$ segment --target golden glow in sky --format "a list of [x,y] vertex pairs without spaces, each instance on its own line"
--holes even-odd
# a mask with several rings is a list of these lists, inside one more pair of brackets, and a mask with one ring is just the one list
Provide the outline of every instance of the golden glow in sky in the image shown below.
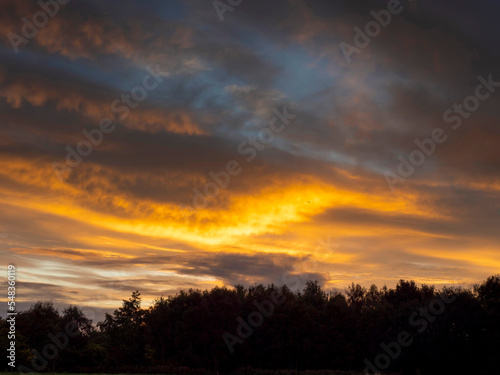
[[[20,282],[19,302],[51,299],[59,305],[74,303],[108,309],[116,306],[134,290],[139,289],[146,301],[187,288],[208,288],[218,285],[283,283],[291,274],[319,280],[327,289],[342,289],[352,282],[394,286],[399,279],[415,279],[418,283],[471,285],[500,270],[500,196],[498,119],[500,94],[493,91],[455,132],[442,114],[456,103],[462,103],[480,82],[472,63],[476,55],[462,41],[434,28],[422,29],[403,17],[395,19],[401,33],[386,34],[348,61],[336,47],[341,40],[350,40],[352,27],[367,20],[361,15],[347,12],[333,18],[319,13],[300,0],[275,22],[256,27],[251,14],[239,13],[247,22],[221,22],[216,18],[209,20],[181,1],[176,15],[145,7],[134,25],[125,24],[122,12],[109,13],[104,5],[93,4],[85,10],[67,7],[15,54],[8,39],[0,54],[0,253],[4,264],[16,264]],[[417,146],[415,140],[427,140],[438,127],[449,136],[425,162],[391,189],[386,180],[387,171],[397,173],[402,158],[408,159]],[[202,208],[193,208],[193,189],[202,190],[232,160],[238,161],[241,171]],[[19,28],[19,18],[35,10],[29,1],[14,2],[0,27],[4,35]],[[276,113],[286,107],[295,117],[286,122]],[[99,126],[107,118],[114,128],[106,133]],[[76,22],[85,22],[83,35],[71,26]],[[480,74],[500,80],[493,68]],[[81,142],[92,143],[90,152],[85,152]],[[54,163],[67,166],[60,176]],[[279,120],[287,125],[277,132]]]

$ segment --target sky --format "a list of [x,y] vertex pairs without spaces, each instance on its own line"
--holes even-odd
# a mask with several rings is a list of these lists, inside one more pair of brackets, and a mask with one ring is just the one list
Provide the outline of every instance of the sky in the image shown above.
[[352,283],[394,286],[401,278],[434,285],[472,285],[500,271],[500,129],[500,31],[496,17],[500,7],[493,1],[357,1],[283,0],[201,1],[49,1],[44,11],[36,1],[6,0],[0,6],[0,255],[3,266],[16,265],[18,282],[16,299],[22,308],[40,300],[52,300],[58,307],[78,303],[97,319],[120,304],[134,290],[140,290],[146,307],[154,298],[176,294],[181,289],[276,283],[299,288],[301,280],[316,279],[328,290],[342,290]]

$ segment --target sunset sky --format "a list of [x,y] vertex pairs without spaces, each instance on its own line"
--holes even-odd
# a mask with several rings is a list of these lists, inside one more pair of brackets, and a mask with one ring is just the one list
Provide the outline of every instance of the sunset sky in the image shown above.
[[[245,0],[219,17],[212,1],[70,1],[55,12],[33,37],[23,36],[23,25],[42,9],[35,1],[10,0],[1,2],[0,91],[0,254],[6,277],[6,265],[16,264],[19,284],[16,298],[25,307],[38,300],[53,300],[58,307],[72,303],[95,308],[97,319],[139,288],[147,305],[156,297],[174,294],[181,289],[283,282],[297,275],[319,280],[327,290],[344,289],[350,282],[394,286],[400,278],[441,285],[470,285],[500,271],[500,84],[481,87],[482,100],[472,99],[482,81],[500,82],[499,6],[492,0],[401,1],[401,9],[369,44],[346,58],[340,44],[354,45],[355,26],[362,30],[374,19],[370,12],[387,9],[387,1]],[[437,127],[447,139],[408,177],[390,187],[386,176],[397,176],[400,159],[419,149],[414,140],[429,140]],[[206,204],[193,203],[196,189],[200,192],[233,159],[241,171]],[[81,131],[91,132],[104,123],[109,130],[76,167],[68,168],[67,154],[88,138]],[[454,130],[451,111],[466,100],[468,108],[479,103]],[[284,122],[276,116],[286,108],[290,119]]]

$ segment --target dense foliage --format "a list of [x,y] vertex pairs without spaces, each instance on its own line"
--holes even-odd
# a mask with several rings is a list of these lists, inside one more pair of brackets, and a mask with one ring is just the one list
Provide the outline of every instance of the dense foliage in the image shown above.
[[[77,306],[70,306],[60,314],[51,303],[39,302],[16,317],[17,364],[26,364],[20,370],[83,372],[183,372],[196,371],[252,373],[249,369],[364,369],[370,363],[385,364],[381,352],[390,359],[388,370],[406,373],[457,373],[486,373],[490,369],[500,370],[500,276],[494,276],[472,289],[448,288],[438,291],[432,286],[418,286],[412,281],[400,281],[395,289],[372,287],[368,289],[353,284],[343,293],[327,293],[315,282],[309,281],[301,292],[293,292],[285,286],[237,286],[233,289],[217,287],[209,291],[190,290],[171,297],[158,299],[149,309],[142,309],[140,293],[136,292],[101,323],[93,325]],[[7,321],[0,319],[0,343],[3,353],[7,347]],[[58,333],[65,332],[70,322],[77,329],[67,342]],[[59,336],[57,354],[47,348]]]

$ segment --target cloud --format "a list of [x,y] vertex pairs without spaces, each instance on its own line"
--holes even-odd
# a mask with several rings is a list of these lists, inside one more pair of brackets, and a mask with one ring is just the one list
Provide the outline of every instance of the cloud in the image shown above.
[[[181,288],[210,288],[217,285],[276,283],[295,277],[318,279],[328,290],[341,289],[352,282],[394,285],[401,277],[439,285],[458,283],[468,285],[485,278],[498,269],[499,166],[498,93],[493,94],[454,132],[443,119],[443,113],[475,92],[479,75],[500,78],[495,50],[485,40],[494,41],[492,20],[477,9],[433,5],[427,1],[400,14],[348,65],[337,45],[354,40],[354,26],[363,27],[385,3],[380,1],[337,2],[309,1],[244,2],[221,23],[210,2],[124,2],[119,8],[112,2],[73,0],[16,54],[6,38],[0,52],[0,232],[8,235],[0,240],[0,254],[21,269],[25,288],[19,299],[27,305],[37,299],[54,299],[57,304],[82,303],[98,315],[119,305],[133,289],[142,290],[146,305],[160,295],[174,294]],[[399,155],[406,157],[437,127],[446,129],[449,139],[393,193],[385,182],[384,171],[397,171]],[[65,161],[68,146],[74,147],[106,116],[117,126],[63,182],[57,178],[51,163]],[[269,124],[275,109],[286,105],[297,117],[249,162],[237,149]],[[111,103],[137,86],[156,63],[160,66],[162,83],[125,117],[111,109]],[[202,209],[193,209],[193,189],[201,189],[231,160],[238,160],[243,170]],[[29,17],[39,9],[35,2],[13,1],[2,4],[4,18],[0,30],[5,34],[21,30],[23,15]],[[327,237],[332,244],[321,246]]]

